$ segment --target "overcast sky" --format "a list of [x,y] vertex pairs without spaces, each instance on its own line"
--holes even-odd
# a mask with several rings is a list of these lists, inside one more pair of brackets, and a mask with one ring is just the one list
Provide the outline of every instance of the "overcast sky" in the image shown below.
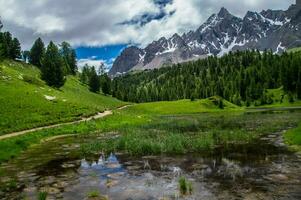
[[58,43],[65,40],[77,47],[107,47],[125,44],[137,44],[143,46],[152,41],[158,39],[162,36],[168,37],[175,33],[181,34],[190,30],[198,27],[212,14],[218,12],[221,7],[225,7],[233,14],[243,17],[248,10],[256,11],[260,11],[264,9],[286,9],[296,0],[0,0],[0,12],[1,20],[4,25],[5,30],[8,30],[21,41],[23,48],[29,48],[37,37],[41,37],[46,43],[52,40]]

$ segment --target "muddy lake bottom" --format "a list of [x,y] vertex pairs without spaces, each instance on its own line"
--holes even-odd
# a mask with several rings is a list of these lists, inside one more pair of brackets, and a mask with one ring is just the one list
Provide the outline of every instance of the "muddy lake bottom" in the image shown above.
[[[39,192],[44,191],[48,194],[47,199],[88,199],[89,194],[97,192],[102,195],[114,200],[132,199],[130,200],[181,199],[202,200],[231,199],[301,199],[301,156],[288,150],[284,144],[282,136],[284,132],[280,131],[265,136],[249,144],[235,145],[229,149],[218,148],[207,154],[165,155],[141,157],[132,157],[125,154],[117,153],[105,154],[100,152],[87,158],[82,156],[80,152],[80,145],[98,139],[103,139],[96,136],[62,138],[35,146],[25,152],[19,157],[1,165],[0,169],[5,172],[1,176],[0,184],[11,184],[10,189],[0,190],[0,199],[37,199]],[[193,184],[193,191],[191,195],[184,196],[180,195],[178,183],[180,177],[184,177]],[[91,199],[102,199],[97,197]]]

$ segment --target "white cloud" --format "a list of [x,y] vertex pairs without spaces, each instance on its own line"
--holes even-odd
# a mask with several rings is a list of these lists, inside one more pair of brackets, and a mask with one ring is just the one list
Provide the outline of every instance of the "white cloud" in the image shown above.
[[4,24],[4,28],[10,31],[21,40],[23,47],[27,48],[31,46],[34,40],[38,37],[42,37],[47,42],[54,40],[55,42],[68,41],[77,46],[99,46],[111,44],[126,43],[139,43],[144,45],[163,36],[170,36],[176,32],[181,34],[190,30],[198,28],[210,15],[217,11],[223,6],[227,8],[234,14],[242,16],[249,10],[259,11],[263,9],[287,9],[295,0],[243,0],[239,1],[235,0],[174,0],[163,9],[167,13],[177,11],[172,15],[159,20],[155,20],[142,27],[131,25],[117,25],[120,23],[146,13],[159,13],[159,9],[152,0],[84,0],[0,0],[0,13],[1,19]]
[[42,15],[37,17],[36,17],[33,22],[34,27],[33,25],[34,30],[36,30],[36,33],[41,34],[48,34],[50,33],[64,31],[65,29],[65,24],[64,20],[55,16],[47,15]]
[[96,60],[92,58],[87,58],[89,59],[79,59],[78,62],[78,67],[81,68],[83,68],[87,63],[87,65],[97,67],[105,63],[105,61],[103,60]]
[[80,72],[84,66],[87,65],[91,67],[94,66],[97,72],[99,71],[100,66],[104,66],[107,72],[110,68],[111,68],[112,64],[114,61],[114,59],[111,59],[107,61],[108,60],[96,59],[93,55],[93,57],[86,59],[80,59],[77,61],[79,70]]

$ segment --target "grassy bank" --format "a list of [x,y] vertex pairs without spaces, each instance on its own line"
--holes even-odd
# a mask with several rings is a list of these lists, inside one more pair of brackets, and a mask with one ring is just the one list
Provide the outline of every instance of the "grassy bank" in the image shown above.
[[285,135],[285,139],[286,143],[292,147],[294,149],[301,152],[301,122],[300,122],[298,127],[294,129],[289,130]]
[[7,133],[46,125],[75,120],[84,116],[88,116],[107,109],[115,108],[124,104],[124,103],[116,99],[102,95],[89,92],[87,86],[81,84],[77,78],[72,76],[67,77],[67,83],[59,90],[48,87],[40,78],[40,72],[36,67],[26,64],[7,60],[0,63],[0,135]]

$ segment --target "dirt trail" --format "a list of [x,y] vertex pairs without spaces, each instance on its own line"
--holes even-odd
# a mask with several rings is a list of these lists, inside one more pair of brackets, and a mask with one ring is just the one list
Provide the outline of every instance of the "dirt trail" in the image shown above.
[[[76,124],[83,122],[87,122],[93,120],[103,118],[105,117],[113,114],[113,110],[109,110],[101,113],[97,113],[96,115],[86,118],[82,118],[82,119],[70,122],[61,123],[47,126],[39,127],[31,129],[11,133],[0,136],[0,140],[2,140],[18,136],[33,132],[46,129],[55,128],[65,125],[69,125]],[[118,110],[122,110],[128,107],[128,105],[124,106],[116,109]]]

